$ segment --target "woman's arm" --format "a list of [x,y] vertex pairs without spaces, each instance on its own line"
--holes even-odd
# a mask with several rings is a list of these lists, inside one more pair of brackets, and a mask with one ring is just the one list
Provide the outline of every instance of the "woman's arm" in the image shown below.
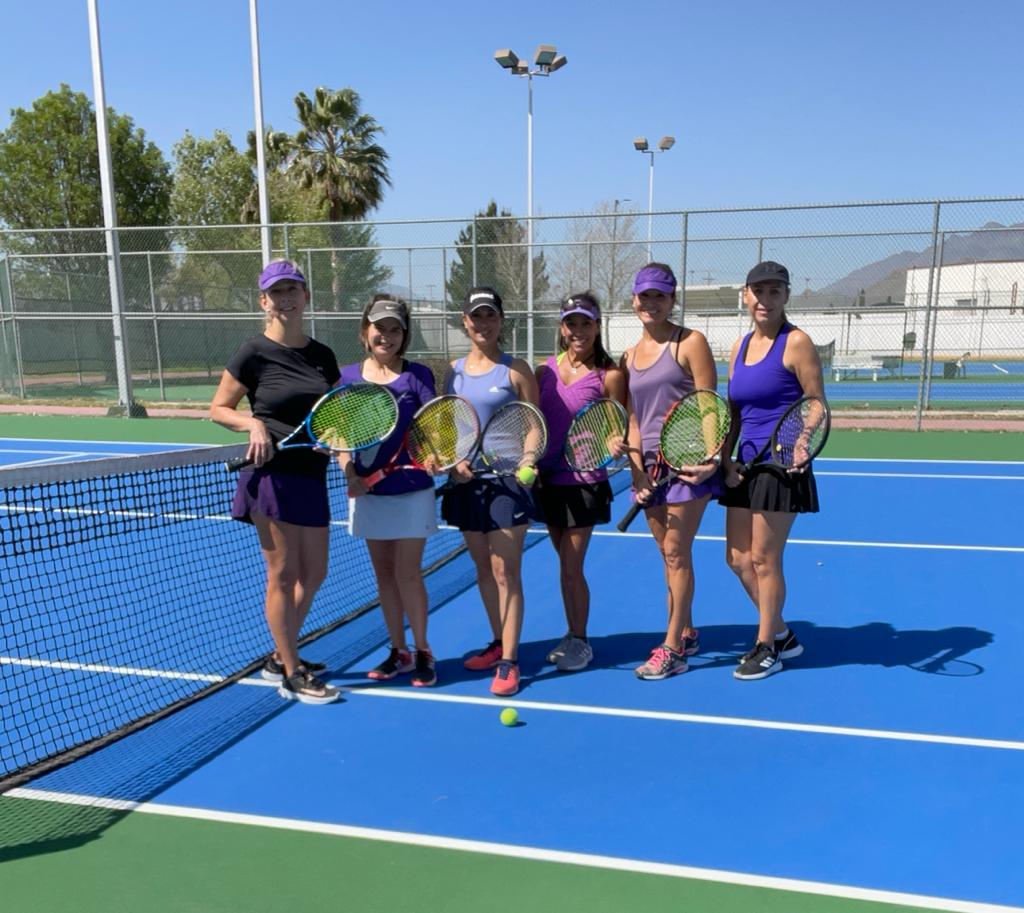
[[[731,421],[730,429],[722,449],[722,464],[723,478],[727,487],[736,487],[741,483],[742,477],[738,471],[739,465],[733,459],[733,455],[741,430],[741,420],[738,407],[730,400]],[[742,340],[737,340],[733,345],[730,355],[729,368],[729,378],[731,381],[734,371],[734,366]]]
[[536,406],[539,402],[539,391],[536,377],[525,360],[515,358],[509,368],[509,376],[517,396],[520,401],[528,402]]
[[710,347],[704,334],[696,330],[690,330],[688,336],[679,347],[676,356],[681,367],[692,375],[696,388],[715,390],[717,386],[717,369]]
[[805,396],[817,396],[825,399],[825,393],[820,360],[817,350],[809,336],[803,330],[795,329],[789,333],[783,360],[784,366],[795,374]]
[[274,443],[263,421],[255,416],[238,413],[237,407],[241,400],[250,391],[225,369],[213,398],[209,412],[211,420],[235,432],[247,432],[249,436],[249,446],[246,453],[246,458],[252,461],[254,465],[260,466],[270,460],[274,454]]

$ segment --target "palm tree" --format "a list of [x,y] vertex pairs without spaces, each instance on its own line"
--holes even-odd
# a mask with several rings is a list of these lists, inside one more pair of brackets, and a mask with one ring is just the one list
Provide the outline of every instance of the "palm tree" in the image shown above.
[[[281,144],[280,134],[273,138],[287,159],[287,174],[303,188],[316,191],[325,206],[328,219],[332,223],[361,220],[382,202],[385,187],[391,185],[387,167],[388,153],[375,140],[383,130],[372,116],[360,112],[361,98],[351,87],[335,90],[320,87],[315,90],[313,100],[301,91],[295,98],[300,130]],[[332,297],[339,308],[342,300],[340,253],[343,233],[335,225],[330,231],[332,241]]]

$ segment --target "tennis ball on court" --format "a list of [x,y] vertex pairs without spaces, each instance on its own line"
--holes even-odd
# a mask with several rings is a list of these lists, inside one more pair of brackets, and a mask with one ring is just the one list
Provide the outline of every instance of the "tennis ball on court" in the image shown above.
[[537,473],[533,467],[525,466],[519,469],[516,475],[519,482],[526,486],[530,486],[536,481]]
[[503,725],[509,727],[514,726],[518,721],[518,713],[516,709],[509,707],[502,710],[500,714],[500,720]]

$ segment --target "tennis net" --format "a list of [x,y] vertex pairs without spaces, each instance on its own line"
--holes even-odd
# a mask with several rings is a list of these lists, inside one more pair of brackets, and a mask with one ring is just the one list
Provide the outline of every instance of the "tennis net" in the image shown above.
[[[0,471],[0,793],[106,745],[258,670],[271,646],[263,618],[265,574],[254,531],[229,519],[235,477],[225,472],[224,461],[243,454],[243,445]],[[376,586],[364,542],[347,535],[347,498],[342,475],[333,465],[328,475],[332,515],[329,573],[305,622],[303,644],[349,622],[377,604]],[[471,562],[454,560],[463,550],[461,535],[445,530],[428,540],[424,560],[432,607],[473,584]],[[379,637],[359,647],[365,652],[378,646]]]

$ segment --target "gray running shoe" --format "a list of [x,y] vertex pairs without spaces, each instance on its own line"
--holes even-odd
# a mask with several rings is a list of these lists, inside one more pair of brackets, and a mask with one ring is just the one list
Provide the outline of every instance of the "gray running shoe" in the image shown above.
[[569,644],[573,639],[573,635],[567,631],[555,647],[548,653],[546,658],[548,663],[556,664],[561,656],[563,656]]
[[556,667],[559,672],[574,672],[583,670],[593,660],[593,650],[589,643],[581,638],[571,637],[562,654],[557,658]]

